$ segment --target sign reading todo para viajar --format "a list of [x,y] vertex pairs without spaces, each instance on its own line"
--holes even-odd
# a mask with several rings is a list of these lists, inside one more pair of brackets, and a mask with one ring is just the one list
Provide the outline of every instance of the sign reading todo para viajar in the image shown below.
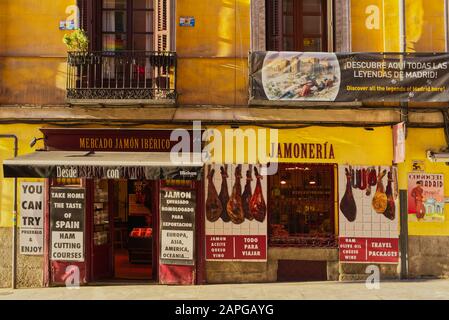
[[44,195],[44,184],[40,182],[22,182],[20,185],[20,219],[21,223],[20,228],[20,254],[25,255],[43,255],[43,230],[44,226],[43,217]]
[[84,261],[84,242],[85,208],[85,190],[82,188],[74,188],[56,187],[51,189],[50,197],[51,251],[51,260],[62,261]]
[[195,190],[188,189],[161,187],[160,198],[161,243],[160,258],[161,264],[180,265],[194,265],[194,247],[196,196]]
[[420,53],[404,54],[358,53],[348,54],[328,53],[270,52],[253,52],[251,58],[252,98],[257,100],[314,101],[352,102],[357,101],[403,101],[444,102],[449,101],[449,89],[447,85],[449,78],[448,66],[449,62],[449,54],[424,54]]

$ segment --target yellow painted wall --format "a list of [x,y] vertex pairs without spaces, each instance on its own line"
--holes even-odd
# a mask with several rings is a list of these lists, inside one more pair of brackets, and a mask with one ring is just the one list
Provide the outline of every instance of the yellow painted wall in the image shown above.
[[[250,0],[209,0],[201,1],[179,0],[176,3],[176,50],[179,58],[178,63],[178,81],[179,103],[188,105],[199,104],[242,105],[247,104],[248,96],[248,77],[247,58],[250,47]],[[179,27],[179,19],[184,16],[195,16],[195,27]]]
[[[439,151],[442,148],[447,147],[443,129],[408,129],[408,134],[406,142],[406,162],[398,166],[399,170],[399,185],[400,189],[407,190],[408,180],[408,175],[411,171],[413,160],[425,160],[425,173],[433,173],[444,174],[445,182],[445,196],[449,195],[449,166],[443,163],[433,163],[427,160],[426,155],[427,150]],[[440,236],[449,236],[449,205],[445,204],[445,220],[443,223],[435,222],[409,222],[409,235],[415,235]]]
[[[352,47],[353,51],[378,52],[397,52],[401,51],[400,42],[400,25],[399,4],[399,0],[351,0],[351,25]],[[444,1],[440,0],[405,0],[405,9],[406,37],[407,41],[406,48],[406,52],[445,52],[444,8]],[[373,23],[375,21],[379,23]]]
[[[17,135],[19,142],[19,148],[18,153],[20,155],[29,153],[36,149],[42,148],[42,143],[40,140],[33,149],[30,148],[29,143],[33,137],[40,137],[42,133],[37,129],[41,126],[37,125],[14,124],[12,125],[0,125],[0,134],[13,134]],[[12,227],[13,200],[14,179],[7,179],[3,178],[3,167],[1,164],[0,169],[0,227]],[[0,138],[0,163],[3,163],[3,160],[13,158],[14,156],[14,140],[10,139]],[[33,179],[18,179],[18,181],[33,181]]]
[[0,6],[0,104],[61,104],[65,102],[66,48],[61,39],[66,32],[59,30],[59,21],[67,19],[66,7],[76,4],[76,0],[60,0],[56,1],[46,0],[39,1],[19,0],[1,0]]

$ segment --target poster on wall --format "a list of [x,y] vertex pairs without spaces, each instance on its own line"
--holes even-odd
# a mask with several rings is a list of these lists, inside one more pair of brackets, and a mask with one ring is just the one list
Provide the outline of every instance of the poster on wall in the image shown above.
[[421,173],[415,172],[417,173],[409,173],[408,178],[408,205],[409,221],[434,222],[444,222],[444,206],[445,202],[444,195],[444,174],[433,174]]
[[306,52],[252,52],[251,57],[251,69],[250,74],[251,80],[252,98],[258,100],[285,101],[327,101],[344,102],[367,101],[405,101],[444,102],[449,100],[449,88],[446,84],[449,80],[448,63],[449,55],[444,53],[438,54],[407,54],[355,53],[349,54]]
[[84,261],[84,237],[85,215],[85,188],[53,187],[50,191],[50,220],[51,242],[51,260],[56,261]]
[[267,261],[267,180],[260,175],[260,168],[255,165],[224,165],[209,165],[207,169],[206,194],[206,223],[206,260],[237,261]]
[[339,247],[340,261],[346,263],[388,263],[395,264],[399,262],[399,209],[397,180],[397,169],[393,167],[351,166],[339,166]]
[[196,191],[191,189],[168,187],[163,187],[160,192],[160,211],[161,235],[160,260],[162,264],[179,265],[195,265],[195,260],[194,250],[195,226],[196,198]]
[[20,254],[25,255],[43,255],[43,234],[44,224],[43,220],[44,200],[44,183],[38,182],[22,182],[20,185],[20,201],[19,205],[21,226],[20,224]]

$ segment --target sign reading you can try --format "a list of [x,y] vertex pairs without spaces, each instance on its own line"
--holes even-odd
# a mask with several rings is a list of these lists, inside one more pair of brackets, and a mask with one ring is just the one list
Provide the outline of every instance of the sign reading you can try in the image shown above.
[[161,188],[160,210],[161,220],[161,251],[160,255],[161,263],[165,264],[180,265],[194,265],[194,242],[196,195],[194,190],[190,190],[171,188]]
[[22,182],[20,185],[20,219],[21,223],[20,230],[20,254],[27,255],[43,255],[43,206],[44,202],[43,195],[43,183],[39,182]]
[[51,233],[51,260],[62,261],[84,261],[84,231],[85,209],[85,190],[82,188],[51,188],[50,197]]

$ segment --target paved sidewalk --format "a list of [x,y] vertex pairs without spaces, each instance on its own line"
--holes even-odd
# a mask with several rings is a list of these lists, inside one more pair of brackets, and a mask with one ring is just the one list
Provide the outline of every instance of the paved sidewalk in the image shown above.
[[97,300],[116,299],[124,300],[143,299],[157,300],[161,299],[182,300],[200,299],[204,300],[249,299],[264,299],[268,300],[285,299],[293,299],[297,300],[308,299],[362,299],[367,300],[410,299],[414,300],[439,299],[449,299],[449,280],[418,280],[414,281],[382,282],[380,290],[369,290],[365,287],[365,283],[350,283],[328,282],[249,284],[219,285],[189,286],[141,285],[124,285],[94,286],[82,287],[76,290],[71,290],[64,288],[22,289],[15,290],[7,289],[0,289],[0,300],[25,299],[29,300],[38,299],[71,300],[84,299],[93,299]]

